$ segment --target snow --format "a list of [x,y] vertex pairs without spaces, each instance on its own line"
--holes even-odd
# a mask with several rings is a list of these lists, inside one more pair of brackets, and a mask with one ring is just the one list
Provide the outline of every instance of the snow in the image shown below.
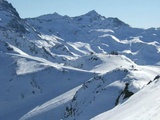
[[[55,98],[45,103],[40,106],[35,107],[34,109],[22,117],[21,116],[20,120],[35,119],[34,117],[39,115],[43,113],[43,114],[49,111],[52,111],[56,108],[62,106],[71,100],[72,100],[73,97],[75,93],[81,86],[79,86],[75,88]],[[52,119],[50,118],[46,118],[46,116],[44,117],[38,118],[41,119]],[[54,119],[58,119],[55,117],[51,118]]]
[[126,101],[126,102],[121,104],[117,106],[113,109],[104,113],[101,114],[92,119],[93,120],[107,120],[105,119],[114,120],[150,120],[159,120],[160,116],[159,111],[160,113],[160,92],[159,94],[160,86],[160,81],[158,80],[155,81],[138,92],[133,96]]
[[27,74],[39,71],[40,70],[42,70],[46,68],[42,63],[42,65],[37,62],[33,61],[27,61],[26,59],[22,58],[23,59],[19,59],[17,62],[17,67],[16,74],[19,75]]
[[110,29],[94,29],[89,32],[92,32],[94,31],[106,33],[111,32],[109,33],[114,33],[114,31]]
[[[52,120],[62,120],[60,119],[69,120],[107,119],[112,120],[150,120],[148,119],[158,120],[159,116],[159,108],[160,104],[159,100],[159,90],[160,82],[154,78],[160,73],[160,28],[153,28],[147,29],[133,28],[117,18],[107,18],[99,14],[94,10],[84,15],[74,17],[62,16],[57,13],[40,16],[36,18],[20,19],[15,9],[5,0],[5,5],[0,3],[0,15],[0,92],[1,96],[0,103],[0,119],[5,120],[45,120],[43,119]],[[127,92],[134,95],[125,98]],[[149,85],[149,81],[153,81]]]
[[[90,119],[97,115],[106,111],[108,111],[114,109],[116,101],[121,91],[125,88],[125,84],[129,82],[129,88],[128,90],[135,93],[140,90],[147,86],[148,82],[154,78],[156,75],[156,69],[158,73],[159,71],[160,73],[159,68],[153,69],[150,68],[149,70],[143,66],[135,66],[137,67],[130,69],[132,68],[125,69],[123,68],[115,69],[97,76],[84,83],[83,87],[76,93],[74,97],[75,99],[70,103],[69,107],[72,106],[72,108],[76,110],[76,114],[65,118],[65,120],[70,120],[74,119],[78,120],[85,119]],[[119,99],[119,104],[127,102],[125,101],[127,100],[123,100],[124,96],[123,94]],[[96,108],[94,111],[90,111],[90,110]],[[146,73],[151,73],[152,74],[148,74]]]

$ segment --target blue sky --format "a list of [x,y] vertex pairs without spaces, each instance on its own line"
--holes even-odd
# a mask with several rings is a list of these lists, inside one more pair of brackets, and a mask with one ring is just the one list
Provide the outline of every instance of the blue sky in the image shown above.
[[95,10],[100,14],[107,17],[116,17],[133,27],[147,28],[152,27],[160,27],[160,0],[8,0],[16,9],[19,13],[22,18],[30,17],[34,17],[42,15],[56,12],[62,15],[67,15],[72,17],[84,14],[92,10]]

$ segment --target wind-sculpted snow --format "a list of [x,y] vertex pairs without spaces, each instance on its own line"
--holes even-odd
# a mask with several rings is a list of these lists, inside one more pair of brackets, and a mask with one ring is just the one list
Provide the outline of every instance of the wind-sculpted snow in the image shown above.
[[[0,96],[0,119],[5,120],[45,120],[59,120],[63,119],[70,120],[78,120],[99,119],[102,117],[102,119],[110,118],[115,119],[125,117],[129,120],[128,116],[124,116],[124,114],[130,114],[125,111],[121,114],[124,109],[130,108],[130,112],[136,111],[131,120],[137,115],[144,112],[141,108],[138,112],[139,106],[146,106],[144,105],[150,101],[145,101],[145,98],[156,103],[159,107],[159,102],[155,100],[156,96],[158,99],[158,89],[159,84],[157,76],[160,72],[160,28],[140,29],[142,28],[133,28],[117,18],[107,18],[99,14],[94,10],[80,16],[72,17],[59,15],[58,13],[44,15],[33,18],[21,19],[18,14],[15,8],[5,0],[1,0],[0,3]],[[146,115],[151,115],[148,119],[152,117],[156,120],[158,117],[158,108],[149,103],[144,109],[151,109]],[[147,117],[144,114],[143,116],[136,120]],[[96,115],[103,113],[105,114],[98,116]],[[118,115],[113,117],[112,113]],[[137,106],[133,107],[136,102]],[[139,101],[142,100],[145,104]],[[155,95],[152,90],[156,93]],[[136,97],[140,95],[141,97]]]

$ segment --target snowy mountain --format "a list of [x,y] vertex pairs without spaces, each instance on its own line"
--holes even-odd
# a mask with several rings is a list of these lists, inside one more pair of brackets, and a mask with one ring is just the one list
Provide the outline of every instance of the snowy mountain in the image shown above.
[[[104,120],[108,119],[115,120],[118,118],[120,120],[142,120],[140,119],[149,120],[149,119],[158,120],[159,116],[158,112],[160,104],[158,91],[159,89],[160,62],[160,28],[152,28],[148,29],[134,28],[120,20],[112,17],[107,18],[99,14],[93,10],[83,15],[75,17],[63,16],[56,13],[44,15],[34,18],[21,19],[15,8],[5,0],[0,0],[0,96],[0,119],[5,120],[62,120],[86,120],[91,119],[98,120],[100,119]],[[140,117],[136,117],[142,115],[140,114],[145,113]]]
[[[93,120],[105,120],[103,119],[115,120],[119,119],[120,120],[158,120],[160,117],[159,110],[159,86],[160,80],[158,75],[156,80],[155,78],[153,82],[152,82],[143,89],[138,92],[127,101],[124,103],[120,105],[119,105],[112,110],[104,113],[100,115],[99,115],[92,119]],[[137,110],[138,107],[143,107],[141,108]],[[139,99],[140,98],[142,99]]]
[[11,30],[15,30],[17,32],[22,32],[22,33],[26,32],[26,31],[23,25],[23,22],[19,16],[19,15],[14,7],[6,1],[5,0],[1,0],[0,3],[0,18],[1,16],[0,21],[0,28],[2,29],[9,30],[7,29]]

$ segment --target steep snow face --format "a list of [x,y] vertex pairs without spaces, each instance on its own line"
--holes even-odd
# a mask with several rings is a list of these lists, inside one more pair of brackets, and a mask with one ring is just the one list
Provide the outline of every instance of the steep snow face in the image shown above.
[[130,98],[124,103],[120,105],[119,105],[113,109],[109,111],[103,113],[93,118],[92,120],[107,120],[105,119],[114,120],[150,120],[158,120],[160,117],[159,110],[160,112],[160,92],[159,94],[160,86],[160,80],[158,76],[156,79],[144,88],[138,92]]
[[[114,107],[120,90],[122,89],[124,85],[119,80],[125,77],[126,75],[126,73],[120,70],[121,71],[113,75],[112,72],[107,74],[108,75],[101,76],[97,76],[84,83],[82,88],[78,91],[72,100],[72,101],[66,108],[66,113],[64,118],[68,120],[76,119],[77,120],[85,119],[89,119],[98,114],[104,111],[106,111]],[[97,106],[95,110],[94,108],[95,106]],[[111,76],[112,80],[110,78]],[[94,111],[90,111],[93,110],[94,109]],[[114,75],[114,79],[113,77]]]
[[57,97],[56,97],[53,99],[45,103],[40,106],[38,106],[31,111],[27,113],[27,114],[20,118],[20,120],[27,120],[25,119],[33,120],[31,119],[36,120],[34,119],[38,120],[42,120],[46,119],[48,120],[53,119],[60,120],[64,114],[63,112],[65,109],[65,107],[68,103],[73,97],[75,93],[81,86],[79,86],[75,88]]

